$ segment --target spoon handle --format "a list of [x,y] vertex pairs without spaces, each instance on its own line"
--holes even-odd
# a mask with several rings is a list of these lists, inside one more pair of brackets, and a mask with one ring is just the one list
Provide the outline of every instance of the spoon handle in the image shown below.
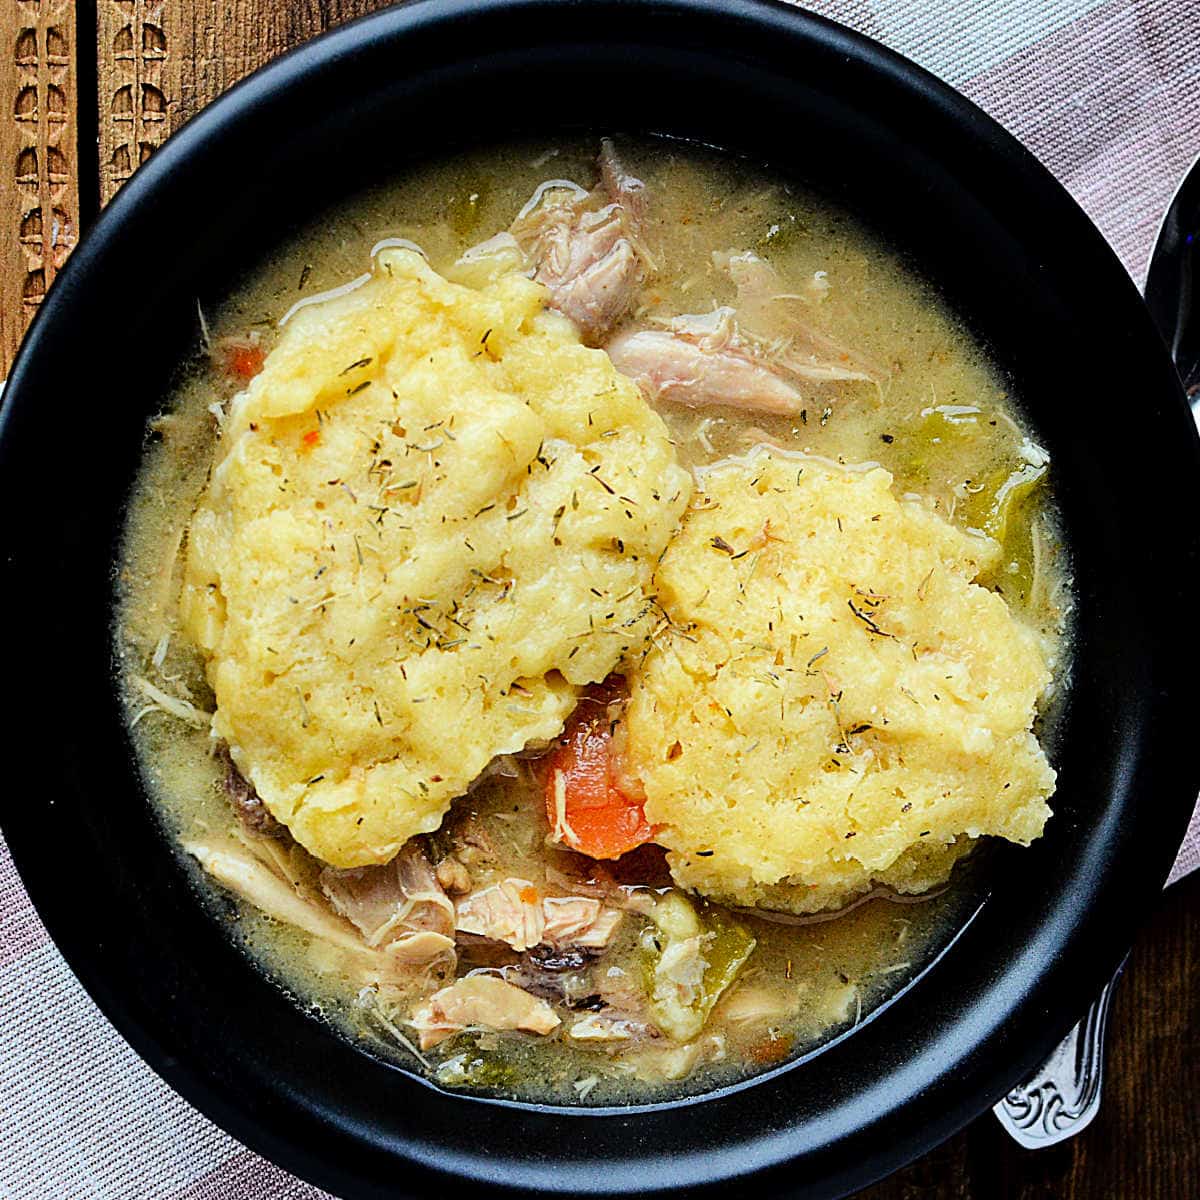
[[1143,295],[1152,318],[1173,360],[1196,419],[1200,423],[1200,159],[1199,155],[1182,179],[1164,215],[1151,256]]
[[1027,1081],[1011,1090],[993,1109],[997,1119],[1014,1140],[1027,1149],[1037,1149],[1054,1145],[1079,1133],[1091,1122],[1100,1108],[1105,1054],[1105,1040],[1111,1001],[1124,965],[1124,960],[1083,1018],[1062,1041],[1042,1066]]
[[[1082,1019],[1032,1077],[1012,1090],[992,1109],[1003,1127],[1021,1146],[1034,1149],[1057,1144],[1086,1128],[1099,1109],[1104,1067],[1105,1037],[1112,994],[1125,964],[1125,960]],[[1151,257],[1144,292],[1149,312],[1173,359],[1195,419],[1200,427],[1200,156],[1186,172],[1165,213]]]

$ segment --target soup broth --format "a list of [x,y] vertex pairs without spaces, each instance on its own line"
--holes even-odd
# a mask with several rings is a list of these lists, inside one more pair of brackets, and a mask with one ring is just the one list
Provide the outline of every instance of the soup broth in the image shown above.
[[[553,819],[557,750],[543,741],[498,756],[433,830],[410,843],[439,895],[429,911],[449,913],[452,952],[381,974],[345,940],[361,936],[347,896],[383,866],[327,867],[275,822],[211,729],[216,703],[207,662],[180,613],[194,516],[206,493],[233,404],[298,319],[351,294],[391,251],[417,247],[434,273],[466,280],[473,248],[530,219],[555,195],[599,205],[595,141],[520,145],[432,164],[327,213],[259,264],[232,296],[201,309],[201,348],[150,425],[143,467],[133,494],[118,581],[117,664],[134,744],[150,794],[202,897],[266,972],[349,1039],[444,1086],[534,1101],[589,1105],[645,1102],[710,1089],[778,1065],[851,1028],[910,983],[966,922],[986,888],[986,855],[979,851],[957,863],[949,882],[912,895],[870,879],[831,910],[800,903],[738,903],[732,889],[700,895],[672,878],[714,851],[671,845],[668,864],[648,822],[642,845],[618,857],[588,857]],[[696,490],[685,520],[703,507],[706,472],[780,455],[810,474],[887,470],[894,495],[992,547],[976,578],[1032,636],[1051,681],[1040,693],[1036,731],[1043,741],[1068,672],[1069,571],[1052,504],[1052,463],[1032,438],[1004,378],[928,284],[852,219],[806,191],[742,162],[673,143],[619,141],[621,168],[636,183],[638,286],[629,307],[591,340],[602,347],[641,333],[635,348],[662,346],[731,355],[777,400],[749,406],[738,389],[715,401],[638,379]],[[462,980],[500,981],[527,997],[526,1015],[483,1022],[478,1003],[461,1021],[429,999]],[[622,726],[626,687],[636,692],[643,658],[674,632],[669,612],[616,666],[617,691],[594,698]],[[845,620],[889,641],[888,598],[864,585]],[[539,934],[491,930],[499,900],[535,912]],[[671,977],[663,964],[698,946],[683,1000],[659,994]],[[573,935],[551,938],[552,905],[586,900]],[[873,735],[865,722],[839,731],[833,764]],[[832,677],[816,683],[833,714],[853,682]],[[835,658],[817,644],[795,659],[813,677]],[[744,543],[711,538],[718,559],[741,558]],[[537,271],[536,254],[519,238],[524,275]],[[772,552],[768,528],[747,557]],[[328,912],[287,919],[287,904]],[[469,902],[493,888],[485,917]],[[302,694],[296,719],[308,723]]]

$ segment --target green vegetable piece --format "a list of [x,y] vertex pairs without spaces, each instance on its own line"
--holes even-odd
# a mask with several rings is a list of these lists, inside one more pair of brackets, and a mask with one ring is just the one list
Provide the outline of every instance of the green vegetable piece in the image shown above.
[[650,916],[657,930],[648,929],[642,939],[646,960],[646,987],[655,1023],[676,1041],[686,1041],[698,1035],[724,991],[731,985],[755,948],[756,940],[744,926],[718,909],[706,908],[700,914],[684,894],[673,890],[659,900]]
[[896,467],[907,481],[922,486],[929,484],[947,464],[957,458],[965,447],[978,442],[987,433],[980,423],[984,411],[973,405],[959,405],[945,404],[922,411],[920,420],[902,435],[897,451]]
[[494,1054],[485,1054],[471,1048],[442,1062],[435,1071],[435,1080],[443,1087],[467,1087],[498,1090],[515,1088],[518,1081],[518,1072],[512,1063]]
[[731,985],[755,948],[756,940],[747,928],[719,909],[711,909],[707,917],[714,938],[707,947],[706,956],[709,964],[704,976],[704,987],[708,994],[705,1014],[706,1018],[721,996]]
[[1035,570],[1033,539],[1033,521],[1038,490],[1049,473],[1046,461],[1037,465],[1024,461],[1012,470],[997,472],[961,513],[966,523],[996,539],[1000,544],[1002,552],[998,567],[982,581],[998,590],[1013,603],[1026,604],[1032,589]]
[[1023,462],[1018,468],[1010,473],[995,491],[991,507],[984,521],[983,530],[1003,544],[1009,538],[1015,517],[1022,515],[1028,501],[1047,475],[1047,465],[1034,466]]

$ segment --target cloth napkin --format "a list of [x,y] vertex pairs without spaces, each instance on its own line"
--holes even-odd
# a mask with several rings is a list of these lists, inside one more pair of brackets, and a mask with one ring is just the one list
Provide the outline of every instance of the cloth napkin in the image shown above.
[[[1073,193],[1113,245],[1137,283],[1142,284],[1158,223],[1180,178],[1200,150],[1200,4],[1186,0],[827,0],[805,5],[889,45],[928,68],[977,102],[1026,143]],[[92,1004],[54,947],[29,902],[6,849],[0,844],[0,1085],[0,1197],[7,1200],[312,1200],[328,1196],[246,1150],[178,1097],[143,1064]],[[1180,852],[1171,882],[1200,867],[1200,815]]]

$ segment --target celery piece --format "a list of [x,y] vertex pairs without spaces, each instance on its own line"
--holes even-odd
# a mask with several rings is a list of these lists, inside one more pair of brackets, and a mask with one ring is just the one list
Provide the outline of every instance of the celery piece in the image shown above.
[[646,986],[655,1023],[674,1040],[685,1041],[697,1036],[724,991],[730,986],[756,946],[755,938],[742,924],[715,908],[706,908],[700,913],[682,892],[672,891],[659,900],[650,916],[656,928],[648,930],[642,942],[646,958]]

